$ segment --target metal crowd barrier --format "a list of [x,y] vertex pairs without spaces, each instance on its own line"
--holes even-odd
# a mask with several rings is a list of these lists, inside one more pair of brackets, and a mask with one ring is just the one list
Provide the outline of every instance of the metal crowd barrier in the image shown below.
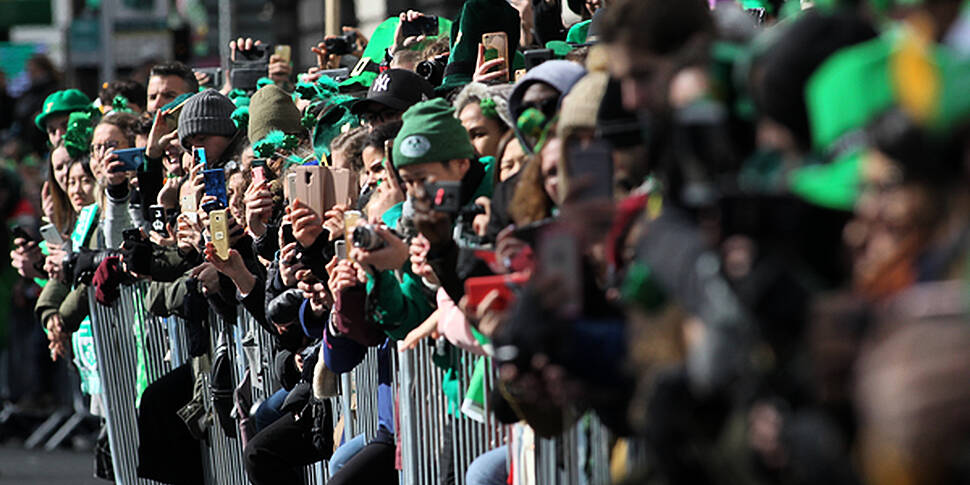
[[[88,293],[96,355],[99,365],[108,434],[116,483],[123,484],[151,485],[157,482],[137,477],[137,451],[138,447],[137,406],[140,393],[138,372],[143,371],[142,384],[149,384],[188,360],[184,321],[175,317],[155,317],[145,308],[144,297],[147,291],[147,282],[120,287],[121,296],[111,307],[95,302],[93,289]],[[224,329],[232,365],[235,388],[248,371],[252,373],[253,402],[262,401],[278,388],[280,382],[273,367],[274,351],[271,337],[240,305],[237,322],[226,322],[214,312],[210,315],[211,356],[215,356],[220,330]],[[206,485],[245,485],[249,483],[243,464],[241,441],[227,436],[216,421],[207,428],[208,440],[200,446]],[[325,485],[327,475],[325,464],[319,462],[307,467],[304,474],[306,485]],[[208,373],[203,373],[206,403],[212,413]],[[254,345],[256,362],[249,362],[244,348]]]
[[[168,342],[167,327],[148,315],[144,308],[143,296],[147,285],[142,283],[134,286],[122,286],[120,298],[110,307],[102,306],[95,301],[93,289],[89,291],[89,307],[91,311],[92,329],[102,388],[101,397],[103,401],[114,474],[117,484],[147,484],[157,483],[137,477],[137,460],[138,438],[136,402],[138,398],[137,380],[138,364],[140,359],[144,362],[149,383],[172,368],[164,359],[169,347]],[[142,341],[144,351],[139,358],[136,341],[139,337]]]
[[362,362],[355,367],[351,372],[341,374],[341,393],[340,406],[333,409],[339,409],[344,419],[344,441],[349,441],[358,435],[363,434],[366,442],[375,437],[378,426],[378,406],[377,399],[378,377],[378,347],[370,347]]
[[[458,384],[458,405],[451,409],[442,389],[443,372],[431,362],[435,348],[420,344],[417,348],[400,353],[396,371],[399,393],[401,453],[402,459],[401,483],[419,485],[438,483],[445,466],[452,467],[456,485],[464,485],[465,473],[473,460],[482,454],[505,443],[507,430],[493,416],[487,398],[494,382],[494,372],[488,359],[480,363],[481,357],[453,348]],[[478,365],[484,367],[481,395],[485,397],[481,420],[474,419],[458,409],[466,397],[466,392]],[[451,447],[452,462],[444,463],[440,459],[447,445]]]
[[[181,319],[154,317],[146,309],[143,302],[147,283],[121,287],[121,296],[111,308],[96,303],[92,291],[89,295],[95,346],[99,367],[116,483],[146,485],[156,483],[137,477],[138,433],[137,429],[138,369],[143,369],[143,383],[150,383],[188,360],[184,325]],[[508,430],[493,418],[489,401],[484,399],[481,415],[474,419],[449,404],[442,390],[443,372],[432,363],[435,347],[420,344],[416,349],[403,352],[392,351],[399,411],[398,428],[402,459],[401,484],[418,485],[437,483],[447,467],[453,468],[456,485],[463,485],[469,464],[480,455],[506,443]],[[609,484],[610,432],[591,413],[555,439],[536,439],[533,483],[593,484]],[[221,332],[228,346],[235,387],[249,372],[254,402],[262,401],[279,388],[279,378],[275,375],[272,337],[240,306],[237,321],[227,322],[214,312],[210,316],[211,354],[214,358]],[[343,414],[346,441],[361,433],[370,441],[377,431],[377,348],[371,348],[362,363],[349,373],[341,374],[341,398],[332,399],[333,409]],[[243,464],[241,440],[227,436],[215,420],[207,429],[208,441],[201,444],[206,484],[247,485],[248,481]],[[462,403],[476,369],[484,377],[481,395],[487,397],[496,377],[489,361],[480,363],[480,356],[454,349],[459,392],[458,403]],[[324,462],[318,462],[305,470],[305,484],[324,485],[328,476]],[[204,373],[206,402],[212,412],[208,373]],[[450,446],[452,460],[444,464],[441,459],[446,446]],[[641,448],[630,446],[631,455]]]

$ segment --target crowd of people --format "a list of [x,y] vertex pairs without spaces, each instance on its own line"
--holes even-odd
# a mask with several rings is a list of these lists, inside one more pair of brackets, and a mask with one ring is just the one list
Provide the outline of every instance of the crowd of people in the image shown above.
[[[7,206],[7,214],[36,214],[44,220],[14,229],[10,257],[23,285],[40,285],[33,314],[47,335],[51,359],[73,359],[98,415],[97,363],[91,363],[89,290],[99,305],[113,305],[121,286],[147,279],[146,309],[184,320],[193,360],[143,388],[138,413],[139,475],[168,484],[202,483],[198,417],[192,407],[209,350],[209,309],[228,317],[244,310],[274,337],[282,388],[246,413],[244,465],[256,485],[301,483],[303,466],[328,459],[331,483],[397,483],[395,428],[399,428],[390,364],[392,352],[425,344],[488,356],[498,384],[489,397],[495,417],[542,437],[555,437],[592,410],[617,438],[645,442],[646,457],[627,483],[930,484],[970,481],[970,393],[962,382],[970,372],[970,190],[970,6],[959,0],[861,1],[568,0],[585,20],[564,26],[560,0],[466,0],[453,21],[409,10],[382,23],[369,39],[354,27],[313,47],[319,64],[296,76],[287,53],[245,36],[230,44],[233,60],[269,58],[257,77],[246,77],[243,66],[219,79],[173,60],[155,65],[145,85],[129,80],[106,82],[95,102],[76,88],[50,93],[18,135],[27,147],[46,132],[46,173],[13,185],[30,203]],[[329,381],[359,365],[371,346],[379,349],[377,390],[379,428],[370,442],[332,435]],[[501,445],[474,460],[465,477],[469,485],[511,483],[510,446]]]

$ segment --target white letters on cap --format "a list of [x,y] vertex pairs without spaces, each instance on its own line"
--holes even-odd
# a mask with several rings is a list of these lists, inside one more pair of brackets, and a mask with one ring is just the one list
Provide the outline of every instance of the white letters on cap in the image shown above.
[[386,73],[382,73],[374,82],[372,87],[372,91],[376,93],[383,92],[387,90],[389,86],[390,78]]

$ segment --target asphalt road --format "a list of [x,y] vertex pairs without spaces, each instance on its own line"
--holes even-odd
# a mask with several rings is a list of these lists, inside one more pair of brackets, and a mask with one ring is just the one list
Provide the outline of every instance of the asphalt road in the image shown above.
[[80,452],[68,450],[58,450],[51,452],[46,452],[42,450],[26,450],[21,447],[4,445],[0,447],[0,485],[106,485],[110,482],[93,478],[93,451]]

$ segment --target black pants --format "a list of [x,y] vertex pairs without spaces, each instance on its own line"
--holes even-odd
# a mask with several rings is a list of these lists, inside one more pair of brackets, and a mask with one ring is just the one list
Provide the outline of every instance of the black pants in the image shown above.
[[381,427],[376,437],[355,455],[334,475],[327,481],[327,485],[345,485],[363,483],[372,484],[398,484],[398,473],[395,467],[395,447],[393,436]]
[[306,418],[296,421],[293,413],[286,413],[280,418],[256,434],[248,443],[244,451],[244,462],[248,477],[254,485],[275,484],[303,484],[303,467],[321,460],[321,454],[314,446],[312,439],[310,418]]
[[202,458],[200,443],[190,434],[188,429],[176,412],[192,399],[194,380],[190,364],[185,364],[158,379],[147,387],[142,395],[137,421],[139,434],[138,463],[138,476],[156,481],[181,485],[203,484]]

